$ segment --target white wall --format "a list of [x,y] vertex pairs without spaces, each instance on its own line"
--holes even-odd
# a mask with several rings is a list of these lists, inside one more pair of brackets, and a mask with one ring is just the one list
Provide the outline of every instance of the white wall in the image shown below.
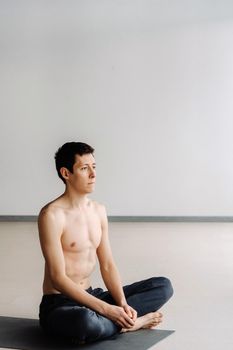
[[56,174],[53,161],[54,151],[66,141],[75,140],[87,142],[95,147],[98,171],[98,184],[93,197],[105,203],[110,215],[232,215],[233,201],[233,164],[232,160],[233,110],[232,92],[233,88],[233,2],[225,0],[161,1],[138,0],[60,1],[6,1],[0,1],[0,92],[1,98],[0,157],[1,161],[0,184],[0,215],[36,215],[43,204],[61,193],[63,186]]

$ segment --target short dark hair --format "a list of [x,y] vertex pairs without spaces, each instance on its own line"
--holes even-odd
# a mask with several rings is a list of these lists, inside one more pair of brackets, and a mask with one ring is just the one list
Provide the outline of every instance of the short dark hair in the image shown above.
[[55,160],[56,168],[58,175],[62,180],[65,184],[66,183],[65,179],[62,176],[59,170],[63,167],[67,168],[72,174],[73,172],[73,166],[75,162],[75,156],[77,155],[92,154],[94,153],[94,148],[93,148],[89,145],[85,143],[79,142],[68,142],[66,143],[60,147],[55,154]]

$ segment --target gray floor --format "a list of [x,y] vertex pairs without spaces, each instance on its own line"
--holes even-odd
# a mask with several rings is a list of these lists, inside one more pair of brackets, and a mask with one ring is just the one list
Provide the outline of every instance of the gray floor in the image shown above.
[[[173,329],[177,331],[153,348],[163,350],[213,350],[222,348],[226,350],[233,350],[233,239],[233,223],[110,223],[109,226],[112,245],[115,258],[122,276],[124,284],[152,276],[167,276],[172,280],[175,291],[173,299],[161,310],[164,314],[164,322],[159,328],[164,329]],[[0,227],[0,273],[1,277],[0,302],[0,314],[6,316],[29,317],[37,317],[37,309],[41,296],[41,284],[43,272],[43,262],[39,246],[36,223],[5,223],[1,222]],[[97,271],[93,277],[93,286],[101,285],[99,273]]]

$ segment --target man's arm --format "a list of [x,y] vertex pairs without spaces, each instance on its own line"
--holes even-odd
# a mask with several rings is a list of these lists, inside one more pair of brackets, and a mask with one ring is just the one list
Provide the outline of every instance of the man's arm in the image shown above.
[[40,212],[38,222],[40,242],[42,250],[53,286],[60,292],[65,295],[93,310],[107,317],[122,326],[127,328],[131,326],[130,320],[125,319],[123,310],[119,307],[113,306],[91,295],[81,288],[66,275],[65,268],[65,262],[61,242],[62,233],[64,225],[63,220],[63,216],[58,214],[55,210],[45,209]]
[[97,254],[100,266],[101,275],[108,290],[114,299],[117,305],[122,307],[131,319],[135,321],[137,317],[137,312],[132,308],[128,305],[123,291],[122,284],[119,272],[114,261],[108,235],[108,223],[106,211],[104,206],[102,205],[100,210],[101,220],[102,236],[100,244],[97,250]]

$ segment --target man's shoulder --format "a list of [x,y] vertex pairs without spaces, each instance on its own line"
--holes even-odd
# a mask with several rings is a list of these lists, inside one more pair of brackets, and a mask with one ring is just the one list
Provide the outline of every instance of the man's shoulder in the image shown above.
[[42,218],[57,218],[62,216],[64,211],[59,204],[59,198],[48,203],[44,206],[41,209],[39,215],[39,220]]
[[101,203],[94,200],[91,201],[91,202],[95,210],[100,213],[106,213],[106,209],[105,205]]
[[93,205],[95,209],[95,211],[99,217],[101,224],[102,225],[106,225],[107,219],[108,221],[107,216],[107,214],[105,205],[101,203],[94,201],[93,200]]

